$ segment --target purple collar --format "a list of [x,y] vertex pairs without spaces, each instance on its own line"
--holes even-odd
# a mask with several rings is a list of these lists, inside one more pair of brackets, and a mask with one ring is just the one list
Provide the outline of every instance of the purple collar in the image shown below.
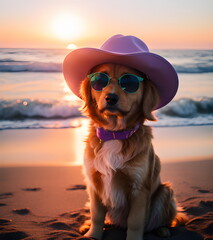
[[97,128],[96,131],[97,137],[101,140],[105,141],[114,140],[123,140],[127,139],[131,136],[139,129],[140,125],[139,122],[134,128],[130,130],[116,131],[112,131],[106,130],[102,128]]

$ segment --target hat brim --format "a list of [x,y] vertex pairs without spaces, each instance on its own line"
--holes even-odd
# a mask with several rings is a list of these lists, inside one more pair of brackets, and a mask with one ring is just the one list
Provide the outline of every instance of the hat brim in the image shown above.
[[92,48],[81,48],[73,51],[68,54],[65,58],[63,65],[63,71],[64,77],[68,85],[72,91],[76,96],[80,97],[80,86],[82,81],[84,80],[91,68],[98,65],[106,63],[112,63],[124,65],[138,70],[146,74],[154,84],[158,90],[159,96],[159,103],[156,108],[157,109],[162,107],[169,103],[172,100],[176,93],[178,88],[178,77],[176,72],[172,65],[168,61],[162,57],[156,54],[148,52],[143,52],[128,54],[119,54],[106,51],[100,49]]

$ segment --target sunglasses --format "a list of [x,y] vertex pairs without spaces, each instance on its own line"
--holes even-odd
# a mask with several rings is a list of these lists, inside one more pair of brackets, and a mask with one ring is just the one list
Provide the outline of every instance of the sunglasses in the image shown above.
[[[140,85],[140,81],[141,83],[144,79],[141,77],[137,76],[133,74],[125,74],[118,78],[118,83],[123,90],[128,93],[135,93],[138,89]],[[97,91],[101,91],[109,84],[111,79],[110,76],[105,73],[100,72],[96,72],[96,73],[89,74],[87,77],[90,79],[91,85],[93,89]]]

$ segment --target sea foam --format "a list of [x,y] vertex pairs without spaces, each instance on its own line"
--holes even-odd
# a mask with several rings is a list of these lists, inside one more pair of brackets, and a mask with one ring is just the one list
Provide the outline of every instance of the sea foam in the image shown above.
[[[0,100],[0,129],[39,128],[65,128],[73,127],[73,119],[78,118],[83,118],[80,109],[82,105],[79,101],[67,102],[69,101],[43,100],[18,99],[16,100]],[[174,101],[173,101],[163,108],[156,111],[156,115],[159,121],[155,122],[148,122],[147,124],[152,126],[161,127],[193,126],[206,125],[213,125],[213,98],[192,99],[188,98],[184,98]]]

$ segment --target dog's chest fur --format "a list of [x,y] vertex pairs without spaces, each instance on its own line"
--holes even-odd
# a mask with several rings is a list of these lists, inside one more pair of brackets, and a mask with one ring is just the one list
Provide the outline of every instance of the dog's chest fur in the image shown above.
[[118,186],[115,186],[115,184],[113,184],[113,178],[115,178],[117,171],[123,168],[125,163],[125,158],[122,153],[122,142],[117,140],[111,140],[113,141],[108,141],[103,144],[102,148],[98,151],[96,155],[93,163],[93,167],[101,174],[101,179],[103,184],[102,187],[101,196],[103,204],[112,208],[116,207],[120,207],[125,205],[126,197],[125,199],[124,193],[121,188],[117,189]]
[[[131,169],[131,167],[126,168],[126,163],[130,160],[130,156],[127,154],[123,155],[122,150],[123,145],[122,141],[116,140],[112,140],[104,143],[100,150],[97,152],[95,157],[93,161],[93,167],[96,171],[100,173],[100,176],[102,184],[102,189],[99,194],[101,198],[104,205],[111,208],[122,208],[127,206],[129,190],[130,188],[132,189],[137,188],[138,183],[142,181],[143,175],[143,168],[138,168]],[[98,187],[96,184],[96,188]]]

